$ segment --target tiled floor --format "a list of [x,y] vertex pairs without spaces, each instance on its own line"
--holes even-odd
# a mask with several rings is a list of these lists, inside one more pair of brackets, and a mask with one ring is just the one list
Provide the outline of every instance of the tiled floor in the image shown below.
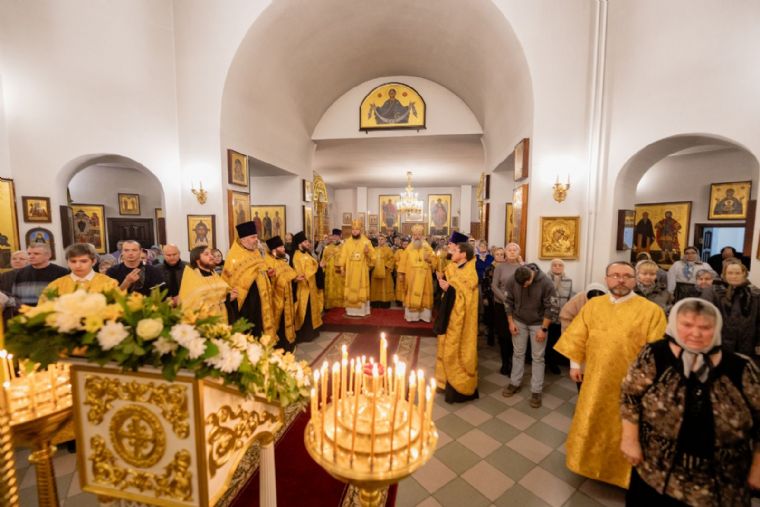
[[[438,451],[428,464],[400,483],[397,506],[517,506],[522,507],[545,506],[566,506],[581,507],[620,506],[624,504],[622,490],[578,476],[567,470],[564,463],[564,443],[573,412],[576,395],[575,385],[564,376],[547,373],[543,404],[539,410],[531,408],[526,397],[527,389],[508,399],[500,395],[507,378],[497,373],[500,365],[497,349],[481,343],[479,353],[480,399],[466,404],[446,405],[441,394],[437,396],[434,416],[439,432]],[[63,507],[86,507],[98,505],[95,497],[81,491],[75,470],[76,463],[73,455],[63,449],[58,452],[55,463],[59,494]],[[27,464],[28,451],[18,451],[17,456],[22,506],[31,507],[37,504],[34,470]],[[323,332],[318,340],[298,347],[298,358],[312,361],[337,334]],[[419,364],[430,376],[434,370],[436,338],[422,338]]]

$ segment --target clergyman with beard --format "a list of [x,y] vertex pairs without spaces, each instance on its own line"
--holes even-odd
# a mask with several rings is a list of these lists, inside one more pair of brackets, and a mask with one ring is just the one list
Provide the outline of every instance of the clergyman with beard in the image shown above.
[[232,289],[214,270],[215,263],[211,249],[207,246],[199,246],[192,249],[190,253],[190,264],[185,266],[177,299],[184,309],[190,309],[221,317],[223,322],[227,322],[230,314],[234,315],[234,303],[238,295],[237,289]]
[[237,225],[238,238],[233,244],[228,253],[222,273],[222,278],[232,287],[238,290],[238,314],[234,317],[243,317],[254,326],[249,332],[254,336],[259,337],[263,335],[274,337],[276,333],[276,328],[273,316],[270,275],[271,271],[267,266],[261,253],[256,225],[252,220]]
[[319,289],[317,285],[317,274],[320,268],[318,263],[311,253],[312,246],[310,241],[302,230],[293,236],[293,243],[296,249],[291,260],[296,274],[296,285],[295,326],[297,334],[297,342],[309,342],[319,335],[318,328],[322,326],[322,303]]
[[362,234],[363,220],[352,220],[352,226],[351,237],[346,240],[342,246],[338,264],[345,278],[344,301],[343,301],[347,316],[354,317],[364,317],[370,315],[370,284],[369,271],[374,265],[375,255],[374,248],[368,238]]
[[433,302],[433,273],[437,270],[438,259],[430,245],[423,238],[423,227],[418,224],[412,227],[412,241],[406,249],[406,253],[398,270],[399,276],[403,281],[406,290],[403,301],[405,313],[405,320],[409,322],[416,322],[421,320],[425,322],[431,322]]
[[645,344],[662,339],[667,321],[663,310],[656,304],[634,293],[636,282],[634,267],[630,263],[619,261],[607,265],[605,277],[609,295],[589,299],[555,345],[555,350],[569,358],[571,362],[570,376],[573,381],[583,383],[566,443],[566,465],[575,473],[627,489],[632,468],[620,451],[622,425],[620,411],[621,384],[630,365]]
[[296,271],[289,265],[284,244],[280,236],[274,236],[266,241],[268,252],[265,259],[272,287],[272,296],[273,316],[277,331],[278,341],[276,347],[292,352],[295,348],[296,335],[295,322],[295,311],[293,293],[293,282],[297,276]]

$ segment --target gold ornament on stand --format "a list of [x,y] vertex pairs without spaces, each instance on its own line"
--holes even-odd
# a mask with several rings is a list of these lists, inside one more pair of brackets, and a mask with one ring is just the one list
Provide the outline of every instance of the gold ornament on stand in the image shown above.
[[[3,408],[0,412],[7,410],[7,421],[0,414],[0,425],[10,428],[15,445],[32,448],[32,452],[29,457],[29,462],[35,465],[38,497],[38,504],[43,507],[59,505],[53,462],[53,458],[56,448],[51,442],[55,434],[59,431],[72,419],[72,403],[69,364],[51,364],[46,371],[32,371],[26,374],[21,367],[21,374],[17,376],[13,357],[4,350],[0,350],[0,366],[4,380],[1,396]],[[3,466],[2,489],[12,489],[15,477],[11,481]],[[5,436],[0,436],[0,457],[5,458]],[[0,497],[4,500],[5,492]]]
[[[379,363],[364,357],[348,360],[347,349],[343,346],[341,362],[329,368],[326,361],[314,374],[315,386],[311,391],[311,418],[305,430],[305,446],[312,458],[331,475],[340,481],[349,483],[359,488],[361,505],[365,507],[380,506],[382,498],[381,489],[406,478],[429,460],[435,451],[438,435],[432,419],[432,411],[436,387],[435,380],[426,385],[423,370],[411,371],[407,384],[406,364],[394,357],[392,366],[387,365],[387,342],[383,334],[381,338]],[[331,400],[327,402],[328,383],[331,389]]]

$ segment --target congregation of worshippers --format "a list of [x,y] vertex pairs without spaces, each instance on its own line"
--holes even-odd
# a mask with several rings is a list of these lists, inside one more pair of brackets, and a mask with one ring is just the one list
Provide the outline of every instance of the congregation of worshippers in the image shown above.
[[435,378],[446,403],[461,403],[478,398],[478,347],[499,347],[504,398],[525,390],[532,408],[541,408],[545,372],[568,374],[578,387],[578,401],[566,444],[568,469],[584,476],[627,487],[629,505],[661,505],[663,487],[667,497],[691,505],[708,505],[717,487],[724,506],[745,504],[751,488],[760,487],[760,453],[754,447],[760,427],[760,380],[755,362],[759,353],[760,291],[748,281],[748,259],[728,244],[706,263],[691,246],[665,271],[642,250],[634,262],[612,261],[596,282],[582,288],[566,275],[562,259],[552,259],[548,272],[522,256],[519,244],[496,245],[456,232],[446,236],[424,236],[422,225],[413,227],[410,235],[366,233],[360,220],[352,222],[350,236],[336,229],[315,244],[302,232],[260,241],[255,221],[236,225],[237,238],[227,253],[201,245],[191,250],[187,262],[174,244],[144,249],[138,241],[119,241],[118,250],[101,256],[87,243],[74,243],[65,250],[66,268],[52,263],[49,245],[40,242],[12,255],[12,270],[0,275],[0,298],[5,320],[17,314],[22,305],[35,306],[40,299],[84,289],[92,291],[118,290],[147,295],[157,289],[174,303],[218,315],[232,322],[244,316],[253,325],[251,334],[277,336],[278,346],[290,351],[318,336],[326,310],[344,308],[346,318],[365,319],[377,308],[399,308],[407,322],[429,322],[437,339]]

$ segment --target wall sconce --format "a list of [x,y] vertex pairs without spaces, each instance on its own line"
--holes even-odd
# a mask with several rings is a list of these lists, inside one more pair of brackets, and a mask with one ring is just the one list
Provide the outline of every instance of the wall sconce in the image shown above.
[[556,202],[560,203],[564,201],[567,197],[567,193],[570,187],[569,178],[568,174],[567,184],[563,184],[559,182],[559,178],[558,175],[556,181],[553,187],[553,197]]
[[202,182],[203,181],[199,181],[199,189],[195,189],[191,182],[191,191],[195,196],[197,200],[200,204],[205,204],[207,200],[207,191],[203,189]]

